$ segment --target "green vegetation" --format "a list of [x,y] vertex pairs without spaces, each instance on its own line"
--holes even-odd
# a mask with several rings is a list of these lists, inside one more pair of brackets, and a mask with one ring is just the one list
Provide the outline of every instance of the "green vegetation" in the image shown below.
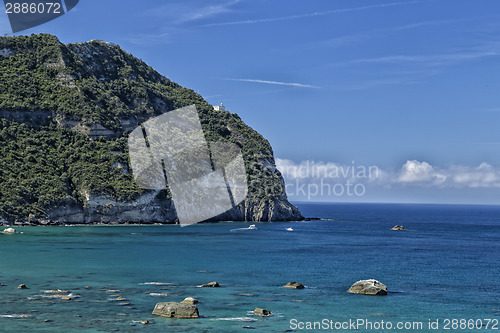
[[[242,150],[247,169],[250,197],[257,200],[268,202],[279,198],[283,193],[280,173],[264,167],[264,160],[274,163],[272,150],[268,142],[259,134],[248,126],[235,114],[225,111],[215,111],[200,95],[165,78],[142,61],[123,51],[119,46],[99,41],[77,44],[63,45],[55,36],[43,34],[39,35],[0,38],[0,51],[10,56],[0,56],[0,118],[3,112],[21,112],[26,120],[12,119],[0,119],[0,218],[11,220],[25,220],[31,217],[44,218],[49,207],[66,203],[85,204],[87,194],[104,194],[118,200],[133,200],[143,191],[136,186],[128,171],[127,134],[121,125],[124,119],[132,119],[140,123],[156,115],[181,107],[195,104],[198,110],[203,130],[208,141],[219,141],[236,143]],[[116,134],[92,140],[80,129],[100,124]],[[56,120],[61,115],[80,122],[79,131],[61,126]],[[29,116],[41,111],[52,115],[46,124],[39,124]]]
[[46,207],[63,202],[78,202],[83,204],[86,192],[111,195],[115,200],[131,200],[142,192],[135,184],[131,175],[122,172],[122,167],[128,164],[128,156],[124,153],[115,153],[125,149],[126,137],[111,142],[103,140],[91,141],[84,135],[52,125],[41,129],[37,129],[2,119],[0,123],[0,192],[0,216],[9,219],[33,216],[46,217]]

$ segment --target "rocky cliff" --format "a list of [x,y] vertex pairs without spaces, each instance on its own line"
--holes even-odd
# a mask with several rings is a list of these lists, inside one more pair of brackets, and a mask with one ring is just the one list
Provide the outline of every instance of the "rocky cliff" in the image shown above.
[[225,111],[216,111],[198,94],[171,81],[158,73],[142,61],[125,52],[117,45],[100,41],[64,45],[54,36],[43,34],[39,35],[0,38],[0,222],[61,223],[110,223],[115,222],[176,223],[176,212],[169,190],[144,190],[137,186],[131,173],[127,142],[128,134],[147,120],[172,110],[194,104],[197,109],[206,141],[234,143],[242,150],[249,190],[247,198],[235,208],[210,220],[238,220],[261,221],[296,220],[303,219],[298,209],[288,202],[282,176],[276,168],[271,146],[262,136],[245,124],[236,114]]

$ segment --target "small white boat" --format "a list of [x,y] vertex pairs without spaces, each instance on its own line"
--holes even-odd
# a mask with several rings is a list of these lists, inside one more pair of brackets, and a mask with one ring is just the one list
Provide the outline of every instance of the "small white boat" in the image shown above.
[[251,225],[247,228],[251,230],[256,230],[257,229],[255,225]]
[[286,228],[287,231],[294,231],[294,229],[290,227]]

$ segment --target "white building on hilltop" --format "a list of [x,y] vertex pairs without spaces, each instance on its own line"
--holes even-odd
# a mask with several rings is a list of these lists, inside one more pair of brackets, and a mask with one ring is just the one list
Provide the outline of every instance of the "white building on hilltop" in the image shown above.
[[217,106],[213,106],[214,110],[219,111],[226,111],[225,106],[224,107],[223,103],[219,103],[221,104]]

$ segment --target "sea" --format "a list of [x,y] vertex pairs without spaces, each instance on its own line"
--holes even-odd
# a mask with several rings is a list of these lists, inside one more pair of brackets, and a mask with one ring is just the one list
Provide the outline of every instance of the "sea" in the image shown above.
[[[321,219],[299,222],[255,223],[229,222],[199,224],[183,227],[172,225],[83,226],[59,227],[16,227],[17,234],[0,234],[0,332],[246,332],[416,332],[499,332],[500,326],[500,206],[330,203],[297,203],[303,215]],[[198,299],[199,319],[172,319],[151,315],[157,302],[179,302],[190,296]],[[371,296],[353,294],[346,292],[355,281],[374,278],[388,286],[388,296]],[[290,281],[302,283],[306,288],[299,290],[282,288]],[[255,307],[272,311],[270,317],[260,317],[253,314]],[[216,280],[221,288],[201,288],[197,286]],[[394,225],[404,225],[405,231],[391,231]],[[25,284],[28,289],[18,289],[19,284]],[[257,229],[248,229],[254,223]]]

